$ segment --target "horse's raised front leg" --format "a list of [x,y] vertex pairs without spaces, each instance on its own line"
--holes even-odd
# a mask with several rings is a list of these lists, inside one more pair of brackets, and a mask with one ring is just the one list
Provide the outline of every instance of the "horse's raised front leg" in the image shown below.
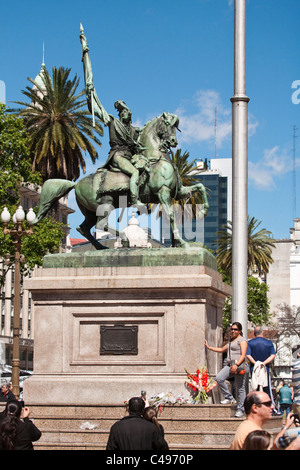
[[189,248],[189,244],[183,240],[179,233],[179,231],[176,223],[174,210],[171,203],[171,197],[169,188],[163,186],[158,193],[159,202],[161,203],[162,207],[166,214],[170,222],[171,229],[173,237],[173,245],[178,245],[184,248]]

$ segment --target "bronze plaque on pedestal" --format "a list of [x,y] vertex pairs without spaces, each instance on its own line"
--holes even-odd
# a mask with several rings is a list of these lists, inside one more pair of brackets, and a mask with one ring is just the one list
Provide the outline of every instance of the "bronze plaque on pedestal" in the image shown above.
[[100,326],[100,355],[137,355],[138,351],[137,340],[138,326],[126,326],[122,324],[118,324],[106,326],[107,325]]

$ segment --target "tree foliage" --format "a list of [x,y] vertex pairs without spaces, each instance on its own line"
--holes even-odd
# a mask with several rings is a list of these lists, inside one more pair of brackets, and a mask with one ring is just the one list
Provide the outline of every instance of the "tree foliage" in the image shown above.
[[[33,172],[29,154],[29,150],[30,140],[26,132],[24,125],[23,120],[6,112],[5,106],[0,105],[0,213],[6,206],[12,215],[19,204],[20,200],[19,190],[20,186],[32,184],[37,186],[41,181],[41,175],[37,172]],[[34,234],[23,238],[22,248],[21,253],[25,256],[26,264],[22,262],[22,271],[25,273],[36,265],[41,265],[44,254],[57,252],[64,234],[63,225],[58,222],[54,221],[50,218],[46,218],[33,228]],[[0,257],[5,258],[8,253],[12,260],[15,250],[13,240],[10,235],[4,235],[3,230],[0,230]],[[9,225],[9,229],[13,227],[12,220]],[[4,280],[2,275],[0,282]]]
[[[261,222],[257,221],[254,217],[248,217],[248,275],[251,275],[257,271],[259,275],[268,273],[270,264],[273,263],[272,250],[275,247],[274,240],[270,237],[271,233],[265,229],[257,230]],[[219,267],[223,272],[231,273],[232,267],[232,222],[228,221],[227,225],[217,233],[216,247],[216,256]]]
[[195,176],[194,171],[198,169],[195,165],[196,159],[189,161],[190,156],[188,151],[184,151],[183,154],[181,149],[178,149],[174,152],[172,149],[170,153],[172,161],[176,167],[181,178],[184,186],[189,186],[199,181]]
[[[266,283],[262,282],[257,278],[250,276],[248,279],[248,301],[247,305],[248,313],[248,321],[254,326],[263,325],[267,325],[271,324],[270,302],[267,295],[269,289]],[[232,306],[231,302],[232,300],[230,295],[226,300],[225,305],[223,311],[223,331],[225,331],[228,325],[231,323],[232,312],[231,308]]]
[[285,359],[289,359],[294,352],[299,349],[300,339],[300,306],[291,306],[285,303],[276,306],[278,310],[275,327],[272,331],[272,337],[270,337],[276,346],[276,351],[285,356]]
[[278,315],[278,319],[276,325],[279,336],[297,336],[300,338],[300,306],[294,306],[292,307],[286,304],[283,305],[277,307],[280,308],[280,314]]
[[8,114],[4,105],[0,104],[0,205],[3,206],[8,204],[15,205],[19,199],[18,189],[21,184],[26,185],[33,184],[37,185],[41,183],[41,174],[32,171],[32,166],[30,161],[29,152],[30,140],[26,132],[24,125],[23,120],[13,115]]
[[[175,152],[171,150],[170,154],[172,162],[176,167],[180,178],[181,178],[183,186],[191,186],[194,184],[199,183],[198,174],[199,176],[199,171],[195,165],[196,159],[189,161],[190,156],[188,151],[184,151],[183,154],[181,149],[177,149]],[[190,194],[189,198],[177,201],[171,201],[180,207],[185,210],[185,216],[197,218],[197,206],[203,203],[202,197],[200,192],[196,193]]]
[[80,169],[86,172],[86,165],[83,153],[88,153],[93,163],[99,158],[92,141],[101,147],[101,143],[95,133],[103,136],[103,130],[100,121],[96,119],[94,128],[90,112],[86,109],[82,109],[86,104],[86,99],[79,99],[85,94],[84,90],[76,95],[80,79],[75,75],[74,79],[69,79],[71,69],[62,67],[52,69],[52,79],[45,66],[39,75],[39,81],[28,78],[34,87],[27,86],[22,92],[29,100],[29,102],[15,102],[23,107],[12,111],[23,117],[28,132],[31,138],[30,145],[30,153],[32,160],[33,170],[38,170],[42,175],[44,181],[50,178],[61,178],[75,181],[80,175]]

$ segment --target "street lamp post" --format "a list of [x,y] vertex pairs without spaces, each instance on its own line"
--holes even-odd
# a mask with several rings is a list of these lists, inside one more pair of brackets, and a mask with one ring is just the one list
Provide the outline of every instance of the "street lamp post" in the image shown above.
[[36,218],[33,209],[29,209],[26,218],[30,229],[23,229],[22,225],[25,219],[25,214],[21,205],[20,205],[13,216],[14,228],[8,228],[11,216],[6,207],[4,209],[1,214],[1,219],[3,223],[4,227],[3,231],[5,235],[9,234],[13,240],[15,249],[14,260],[15,269],[14,276],[14,306],[13,329],[13,347],[12,370],[12,382],[13,392],[16,397],[19,398],[20,392],[19,380],[20,368],[20,254],[23,236],[30,236],[33,232],[32,222]]

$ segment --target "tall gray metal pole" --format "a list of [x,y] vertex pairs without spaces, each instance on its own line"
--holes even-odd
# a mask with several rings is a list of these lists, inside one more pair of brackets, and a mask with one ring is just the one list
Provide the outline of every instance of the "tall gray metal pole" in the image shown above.
[[231,99],[232,105],[232,287],[233,291],[232,300],[232,322],[237,321],[241,323],[243,327],[243,335],[247,337],[247,268],[248,244],[248,105],[249,99],[246,94],[246,0],[235,0],[234,19],[234,95]]

